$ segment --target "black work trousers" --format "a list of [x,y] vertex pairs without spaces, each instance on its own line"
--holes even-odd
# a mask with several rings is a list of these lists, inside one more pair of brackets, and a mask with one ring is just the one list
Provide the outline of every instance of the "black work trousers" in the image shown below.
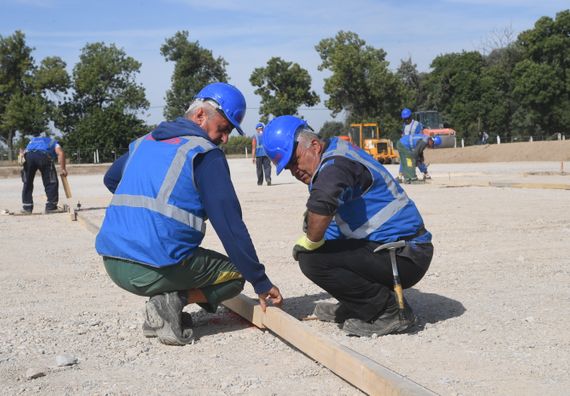
[[[363,240],[332,240],[326,242],[322,247],[313,252],[300,253],[298,257],[301,270],[312,281],[330,294],[352,312],[354,317],[366,321],[375,320],[386,308],[393,286],[393,278],[391,262],[388,249],[374,254],[373,251],[380,243]],[[397,250],[396,258],[401,282],[403,288],[411,287],[421,280],[428,269],[433,255],[433,247],[432,243],[418,244],[408,242],[406,246]]]
[[53,210],[57,208],[59,198],[58,193],[58,180],[54,162],[52,158],[46,152],[40,151],[33,151],[25,153],[25,159],[24,166],[22,170],[22,176],[23,186],[22,197],[23,209],[31,212],[33,209],[33,196],[34,180],[37,170],[41,170],[40,171],[47,198],[45,210]]
[[264,156],[260,157],[256,157],[257,184],[262,185],[264,177],[265,172],[265,180],[269,185],[271,182],[271,163],[268,157]]

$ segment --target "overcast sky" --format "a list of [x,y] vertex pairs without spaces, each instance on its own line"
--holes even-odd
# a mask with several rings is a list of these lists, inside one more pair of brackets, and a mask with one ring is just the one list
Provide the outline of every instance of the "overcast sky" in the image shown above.
[[270,58],[276,56],[298,63],[313,76],[313,88],[321,97],[321,103],[314,109],[300,112],[317,131],[325,121],[332,119],[329,111],[324,108],[323,79],[328,75],[317,70],[320,59],[314,48],[321,39],[334,37],[339,30],[354,31],[370,45],[386,50],[392,71],[398,67],[401,59],[411,58],[420,71],[428,71],[433,58],[441,54],[482,49],[489,38],[506,29],[516,34],[531,28],[541,15],[554,18],[557,12],[569,8],[568,0],[435,0],[428,1],[320,0],[220,0],[137,0],[100,0],[82,1],[60,0],[0,0],[0,35],[7,36],[19,29],[25,33],[28,45],[35,48],[33,55],[37,63],[47,56],[61,56],[67,63],[70,72],[78,60],[81,48],[87,43],[98,42],[113,43],[143,64],[138,80],[145,88],[152,109],[144,116],[148,124],[162,121],[165,92],[169,88],[173,65],[160,56],[160,47],[167,38],[182,30],[190,31],[190,41],[198,41],[202,47],[212,50],[214,55],[223,57],[229,64],[227,69],[231,82],[244,92],[249,107],[243,125],[245,132],[252,135],[258,118],[259,98],[254,94],[248,78],[255,67],[263,67]]

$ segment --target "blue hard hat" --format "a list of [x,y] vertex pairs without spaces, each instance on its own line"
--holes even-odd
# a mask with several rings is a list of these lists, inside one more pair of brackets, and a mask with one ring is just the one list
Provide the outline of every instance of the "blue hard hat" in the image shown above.
[[204,87],[195,97],[195,99],[209,100],[208,99],[215,101],[219,105],[219,109],[231,124],[237,130],[239,134],[244,135],[244,133],[240,126],[241,123],[245,115],[246,107],[246,103],[245,98],[241,92],[234,86],[226,83],[216,82],[218,83],[212,83]]
[[263,144],[266,154],[276,167],[276,173],[279,174],[287,165],[292,157],[295,146],[294,142],[298,129],[302,127],[309,128],[306,121],[294,116],[286,115],[277,117],[270,122],[268,124],[264,130],[264,135]]
[[261,122],[259,122],[255,127],[255,129],[264,128],[265,128],[265,124]]
[[402,119],[406,119],[412,116],[412,111],[408,108],[404,108],[401,113],[401,117]]
[[438,146],[441,145],[442,141],[441,137],[440,136],[437,136],[433,137],[434,146]]

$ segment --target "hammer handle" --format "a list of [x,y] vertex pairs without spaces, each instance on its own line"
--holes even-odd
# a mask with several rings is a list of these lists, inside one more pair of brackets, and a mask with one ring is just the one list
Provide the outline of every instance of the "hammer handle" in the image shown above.
[[65,193],[66,197],[66,198],[70,199],[72,196],[71,190],[67,179],[67,176],[61,175],[60,175]]

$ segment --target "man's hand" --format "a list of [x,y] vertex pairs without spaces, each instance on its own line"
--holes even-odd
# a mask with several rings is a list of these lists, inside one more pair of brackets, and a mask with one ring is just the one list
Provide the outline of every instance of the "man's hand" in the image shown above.
[[60,169],[60,175],[63,176],[67,176],[68,174],[67,170],[65,169]]
[[268,292],[264,293],[258,295],[261,308],[263,312],[266,312],[267,302],[271,303],[275,306],[281,306],[282,302],[283,302],[283,298],[279,290],[276,286],[272,286],[272,288]]
[[321,247],[325,243],[324,238],[317,242],[311,241],[305,234],[297,240],[292,253],[294,259],[298,262],[298,257],[299,253],[306,252],[310,252],[315,250]]

